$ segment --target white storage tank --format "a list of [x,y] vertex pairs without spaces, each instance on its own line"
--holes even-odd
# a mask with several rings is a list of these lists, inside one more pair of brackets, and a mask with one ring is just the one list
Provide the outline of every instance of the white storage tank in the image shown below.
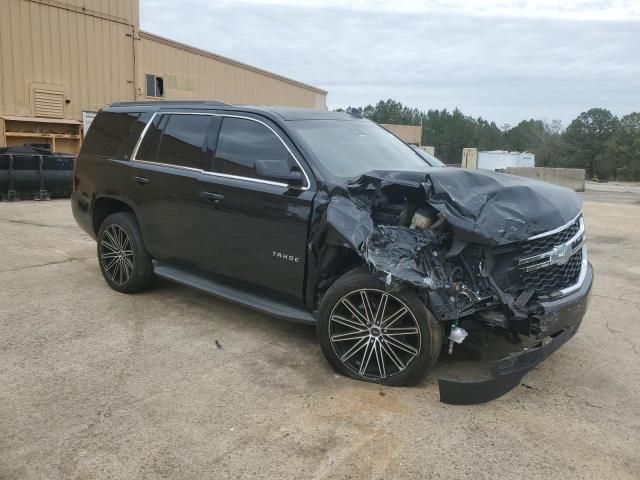
[[533,153],[525,152],[511,152],[499,150],[493,151],[478,151],[477,168],[492,170],[505,169],[509,167],[535,167],[535,156]]

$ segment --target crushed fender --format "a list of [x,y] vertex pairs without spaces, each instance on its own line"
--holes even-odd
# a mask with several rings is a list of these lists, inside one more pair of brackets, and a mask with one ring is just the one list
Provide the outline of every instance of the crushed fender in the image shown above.
[[[530,237],[559,228],[579,216],[582,200],[570,190],[546,183],[493,172],[446,168],[425,172],[373,171],[351,181],[333,185],[315,195],[307,253],[310,266],[305,296],[311,305],[344,272],[363,263],[384,282],[389,292],[408,287],[415,288],[436,319],[456,328],[466,322],[477,322],[489,330],[500,329],[515,335],[537,336],[549,335],[567,326],[551,327],[537,320],[543,293],[528,288],[525,277],[516,264],[524,244]],[[442,402],[449,403],[478,403],[496,398],[516,385],[531,366],[482,382],[469,384],[440,380]],[[531,352],[524,352],[522,358],[530,358]]]

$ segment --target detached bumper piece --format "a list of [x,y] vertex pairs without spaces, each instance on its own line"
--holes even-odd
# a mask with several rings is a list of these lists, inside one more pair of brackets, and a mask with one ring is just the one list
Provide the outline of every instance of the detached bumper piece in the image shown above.
[[461,382],[442,379],[438,381],[441,402],[454,405],[468,405],[484,403],[496,399],[516,387],[520,382],[523,376],[548,357],[569,340],[577,332],[587,308],[588,297],[593,280],[593,271],[591,265],[588,265],[585,279],[578,291],[562,299],[542,304],[545,313],[539,319],[541,324],[546,325],[548,329],[553,325],[561,330],[542,340],[532,347],[517,353],[513,353],[502,359],[489,363],[491,373],[494,378],[478,382]]

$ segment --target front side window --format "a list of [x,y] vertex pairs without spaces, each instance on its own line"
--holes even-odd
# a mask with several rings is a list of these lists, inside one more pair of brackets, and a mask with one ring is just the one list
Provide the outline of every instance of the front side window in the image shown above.
[[160,143],[156,159],[157,162],[171,165],[201,169],[203,166],[203,149],[209,127],[211,123],[212,117],[205,115],[172,114],[164,117],[168,117]]
[[267,165],[269,170],[280,169],[284,174],[298,168],[294,160],[283,143],[269,128],[262,124],[249,119],[226,117],[223,121],[218,140],[214,165],[214,172],[243,177],[261,179],[273,179],[273,177],[260,174],[260,168],[256,169],[256,163]]

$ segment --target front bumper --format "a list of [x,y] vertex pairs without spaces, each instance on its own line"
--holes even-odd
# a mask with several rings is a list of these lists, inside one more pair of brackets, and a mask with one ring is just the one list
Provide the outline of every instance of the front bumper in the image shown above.
[[541,303],[543,312],[535,317],[540,326],[540,337],[545,337],[535,345],[489,364],[492,379],[479,382],[462,382],[440,379],[439,384],[440,397],[441,402],[451,404],[475,404],[487,402],[501,396],[517,386],[524,375],[549,356],[570,339],[577,332],[587,308],[589,295],[593,281],[593,272],[592,265],[588,264],[585,277],[579,288],[573,293],[557,300]]

